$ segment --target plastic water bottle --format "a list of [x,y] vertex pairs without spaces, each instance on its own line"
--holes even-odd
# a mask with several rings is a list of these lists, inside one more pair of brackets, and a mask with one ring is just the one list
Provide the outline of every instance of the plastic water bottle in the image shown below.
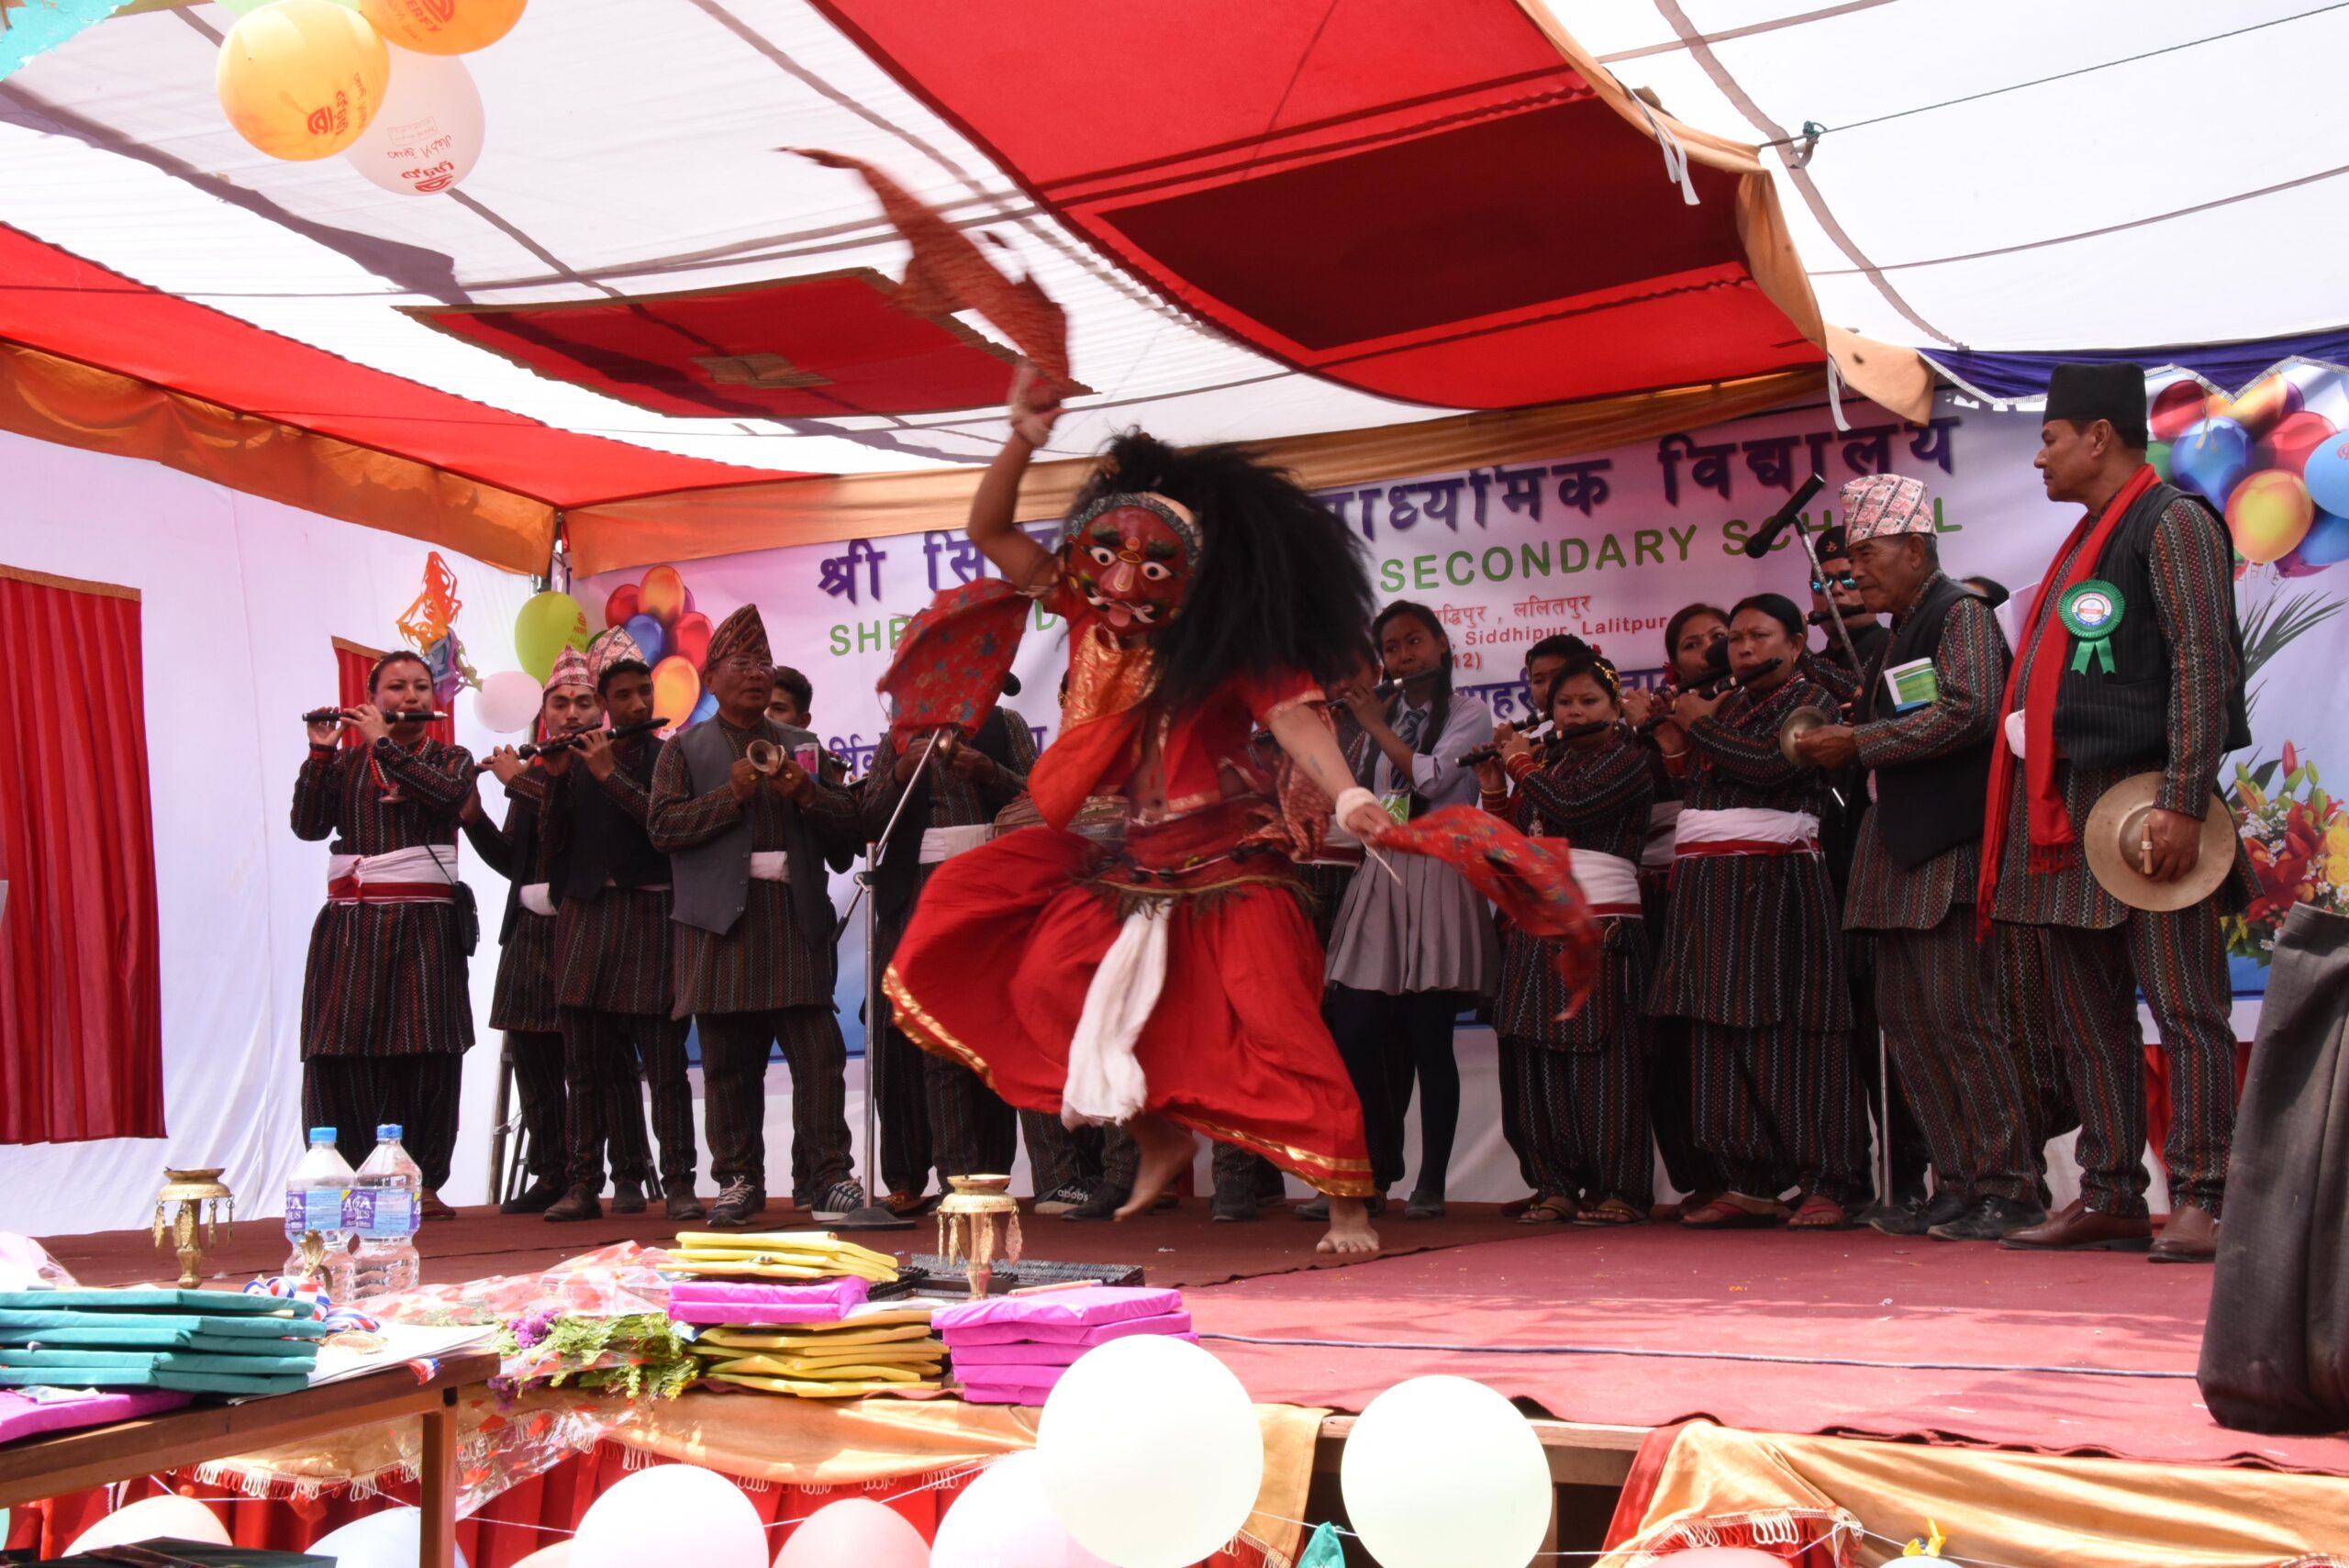
[[377,1129],[379,1143],[352,1178],[345,1222],[357,1238],[355,1294],[360,1299],[414,1288],[420,1281],[420,1257],[412,1240],[419,1223],[420,1170],[401,1144],[403,1129],[399,1124],[383,1124]]
[[284,1226],[291,1251],[284,1273],[295,1279],[314,1275],[330,1298],[340,1302],[350,1299],[355,1284],[350,1236],[343,1216],[354,1173],[337,1151],[334,1128],[308,1129],[308,1148],[288,1178],[284,1207]]

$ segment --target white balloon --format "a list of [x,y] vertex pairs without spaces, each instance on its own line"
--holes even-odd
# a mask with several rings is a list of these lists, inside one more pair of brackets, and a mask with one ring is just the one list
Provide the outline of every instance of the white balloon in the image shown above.
[[476,720],[494,734],[518,734],[528,730],[540,713],[544,696],[542,685],[524,672],[509,671],[486,675],[473,698]]
[[1056,1518],[1045,1492],[1041,1461],[1033,1450],[1012,1454],[993,1463],[970,1483],[939,1522],[930,1548],[930,1568],[1109,1568],[1102,1561],[1074,1541]]
[[519,1560],[514,1564],[514,1568],[567,1568],[572,1547],[569,1540],[561,1540]]
[[161,1538],[172,1538],[227,1546],[231,1540],[217,1512],[195,1499],[171,1494],[141,1499],[100,1519],[75,1540],[62,1555],[73,1556]]
[[1528,1422],[1501,1395],[1480,1384],[1454,1376],[1423,1376],[1397,1385],[1370,1401],[1350,1433],[1341,1458],[1341,1490],[1353,1528],[1366,1551],[1386,1568],[1524,1568],[1542,1545],[1553,1507],[1553,1483],[1540,1440]]
[[1051,1390],[1040,1421],[1036,1451],[1054,1513],[1077,1543],[1120,1568],[1186,1568],[1226,1546],[1252,1512],[1263,1481],[1263,1435],[1247,1392],[1224,1364],[1196,1344],[1168,1336],[1136,1336],[1111,1341],[1084,1354]]
[[[307,1549],[308,1554],[336,1559],[339,1568],[415,1568],[420,1560],[421,1514],[416,1507],[397,1507],[360,1518],[329,1533]],[[457,1568],[466,1568],[462,1551],[456,1553]]]
[[573,1540],[569,1568],[645,1568],[649,1564],[680,1564],[696,1568],[769,1568],[767,1536],[754,1507],[736,1485],[711,1471],[689,1464],[663,1463],[627,1475],[597,1497],[582,1518]]
[[381,109],[344,155],[372,183],[400,194],[431,195],[450,189],[469,174],[480,158],[484,144],[484,111],[479,92],[462,57],[414,53],[391,46],[392,70]]

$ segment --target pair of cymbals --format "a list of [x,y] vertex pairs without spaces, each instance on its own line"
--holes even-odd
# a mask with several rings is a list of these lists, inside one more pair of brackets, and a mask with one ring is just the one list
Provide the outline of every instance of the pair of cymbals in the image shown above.
[[2214,794],[2201,821],[2199,854],[2190,872],[2173,882],[2157,882],[2146,873],[2147,822],[2164,781],[2161,772],[2151,771],[2126,777],[2108,790],[2091,809],[2082,837],[2087,865],[2098,882],[2117,899],[2132,907],[2151,911],[2174,911],[2198,904],[2216,891],[2232,870],[2238,829],[2231,809]]

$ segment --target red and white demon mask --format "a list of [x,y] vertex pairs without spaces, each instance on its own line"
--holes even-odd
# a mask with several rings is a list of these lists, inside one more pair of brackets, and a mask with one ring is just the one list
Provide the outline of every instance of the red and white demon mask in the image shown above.
[[1067,521],[1062,539],[1065,569],[1085,599],[1119,632],[1164,626],[1179,612],[1200,553],[1201,533],[1189,509],[1156,492],[1107,495],[1086,505]]

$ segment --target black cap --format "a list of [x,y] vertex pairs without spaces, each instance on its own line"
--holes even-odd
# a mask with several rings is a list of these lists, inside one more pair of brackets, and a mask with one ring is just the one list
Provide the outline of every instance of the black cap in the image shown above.
[[1021,683],[1014,673],[1007,672],[1002,680],[999,689],[1004,696],[1018,696],[1022,689]]
[[2067,362],[2055,365],[2050,377],[2043,418],[2075,421],[2084,425],[2100,419],[2108,421],[2126,446],[2143,449],[2148,438],[2144,369],[2139,364],[2124,362]]
[[1842,526],[1831,526],[1821,529],[1814,538],[1813,546],[1817,555],[1821,561],[1831,558],[1848,558],[1849,552],[1845,530]]

